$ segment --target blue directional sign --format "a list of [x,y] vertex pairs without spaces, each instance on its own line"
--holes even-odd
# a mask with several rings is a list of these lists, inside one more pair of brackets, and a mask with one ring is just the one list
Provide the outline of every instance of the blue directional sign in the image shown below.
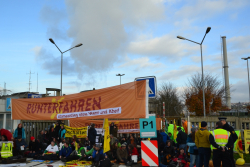
[[143,119],[139,119],[140,125],[140,137],[143,138],[153,138],[157,137],[156,124],[156,120],[155,116],[149,116],[149,118]]
[[154,76],[149,76],[147,77],[140,77],[135,79],[135,81],[148,80],[149,80],[149,87],[148,91],[149,89],[148,95],[149,93],[149,98],[155,98],[156,96],[156,90],[157,92],[156,83],[156,77]]

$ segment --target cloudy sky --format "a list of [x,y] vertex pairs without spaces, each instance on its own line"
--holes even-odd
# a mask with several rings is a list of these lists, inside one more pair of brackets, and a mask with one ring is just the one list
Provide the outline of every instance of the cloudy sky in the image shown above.
[[60,88],[60,51],[47,39],[52,38],[63,52],[81,42],[83,45],[64,54],[63,73],[63,93],[69,94],[94,88],[99,89],[120,84],[119,78],[115,75],[119,73],[126,74],[122,78],[122,83],[132,82],[136,77],[151,76],[156,76],[159,88],[161,83],[170,81],[180,90],[186,85],[188,77],[193,74],[201,71],[200,62],[200,46],[190,42],[177,39],[176,35],[180,35],[200,43],[208,26],[212,27],[203,44],[204,66],[204,72],[216,75],[223,81],[222,70],[221,37],[226,35],[229,67],[230,83],[233,89],[232,96],[232,102],[248,102],[248,94],[246,61],[241,60],[241,58],[250,56],[250,24],[249,20],[250,14],[249,10],[250,4],[249,0],[140,0],[108,0],[104,1],[86,0],[43,0],[35,1],[25,0],[19,1],[9,0],[0,2],[0,45],[1,51],[0,56],[1,60],[0,67],[0,90],[6,81],[7,89],[13,92],[20,92],[28,90],[29,75],[27,73],[32,72],[31,79],[32,83],[31,91],[37,91],[37,72],[38,74],[38,89],[39,93],[45,93],[45,88]]

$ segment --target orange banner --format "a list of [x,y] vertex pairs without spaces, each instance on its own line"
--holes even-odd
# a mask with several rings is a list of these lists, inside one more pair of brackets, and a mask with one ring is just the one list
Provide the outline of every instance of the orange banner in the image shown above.
[[41,98],[25,99],[12,99],[12,119],[21,120],[72,120],[70,119],[79,120],[93,119],[114,118],[145,118],[146,114],[146,81],[144,80],[142,81],[137,81],[117,86],[96,90],[75,94],[63,96]]
[[[140,131],[139,119],[134,119],[136,120],[109,120],[109,126],[113,121],[116,126],[117,124],[118,129],[118,133],[139,133]],[[92,123],[96,125],[94,126],[97,128],[103,128],[103,120],[91,120],[77,121],[73,120],[71,121],[70,122],[70,127],[84,127],[88,126]],[[161,128],[161,118],[156,118],[157,128],[157,130],[160,130]]]

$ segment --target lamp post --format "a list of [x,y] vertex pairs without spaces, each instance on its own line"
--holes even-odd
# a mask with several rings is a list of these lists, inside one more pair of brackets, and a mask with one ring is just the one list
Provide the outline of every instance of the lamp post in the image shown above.
[[250,57],[246,58],[242,58],[240,59],[247,60],[247,67],[248,75],[248,79],[249,93],[249,103],[250,101],[250,88],[249,75],[249,70],[248,59],[250,59]]
[[201,55],[201,60],[202,76],[202,81],[203,97],[203,103],[204,117],[206,117],[205,101],[205,97],[204,84],[204,80],[203,67],[203,63],[202,48],[202,44],[206,36],[207,33],[208,35],[209,31],[210,33],[211,27],[207,27],[205,34],[201,42],[201,43],[196,42],[188,39],[181,36],[177,36],[177,38],[184,40],[186,40],[197,44],[200,45]]
[[59,49],[59,48],[55,43],[52,38],[49,38],[49,41],[56,46],[61,53],[61,82],[60,87],[61,91],[60,94],[62,97],[62,73],[63,59],[63,53],[64,53],[74,48],[82,46],[82,43],[80,43],[73,47],[63,52]]
[[120,76],[120,86],[121,84],[121,76],[124,76],[126,74],[116,74],[116,76]]

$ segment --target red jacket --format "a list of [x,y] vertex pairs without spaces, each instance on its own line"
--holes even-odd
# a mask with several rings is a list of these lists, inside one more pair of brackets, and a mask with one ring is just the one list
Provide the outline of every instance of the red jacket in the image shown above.
[[134,155],[139,155],[139,154],[136,147],[134,147],[132,151],[132,154],[130,151],[129,149],[129,154]]
[[12,135],[10,131],[5,129],[0,129],[0,132],[1,136],[4,135],[7,137],[8,141],[11,141]]

